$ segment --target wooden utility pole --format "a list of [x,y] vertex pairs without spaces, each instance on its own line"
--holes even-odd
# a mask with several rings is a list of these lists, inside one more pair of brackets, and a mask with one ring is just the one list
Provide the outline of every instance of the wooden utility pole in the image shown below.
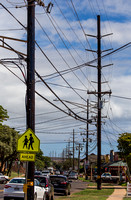
[[87,175],[88,171],[88,145],[89,137],[89,133],[88,135],[89,131],[88,132],[89,128],[89,124],[88,122],[89,116],[89,99],[87,99],[87,121],[86,134],[86,166],[85,164],[86,170],[86,174],[85,178],[87,181],[88,177],[88,173]]
[[[30,128],[35,134],[35,1],[33,0],[28,0],[27,22],[27,111],[26,109],[27,117],[27,129]],[[34,200],[34,162],[27,162],[26,178],[27,182],[27,200]]]
[[[97,39],[97,51],[92,51],[97,53],[97,72],[98,70],[97,79],[97,83],[98,83],[97,87],[97,91],[93,91],[89,92],[88,90],[88,94],[93,94],[97,95],[97,189],[100,190],[101,188],[101,114],[102,104],[101,95],[107,94],[111,94],[111,91],[106,91],[102,92],[101,89],[101,68],[102,70],[101,61],[101,52],[103,52],[108,51],[113,49],[109,49],[107,50],[101,51],[101,38],[107,36],[112,35],[110,34],[109,34],[101,36],[101,30],[100,19],[100,15],[98,15],[97,18],[97,36],[89,35],[87,33],[87,36],[96,37]],[[96,66],[90,65],[91,67],[95,67]],[[110,65],[106,65],[102,67],[105,67]],[[91,51],[93,50],[88,50]]]
[[97,147],[98,145],[97,152],[98,150],[97,155],[97,189],[101,190],[101,40],[100,23],[100,17],[98,14],[97,19],[97,41],[98,39],[97,47],[98,63],[97,61],[98,75],[98,109],[97,126]]
[[75,153],[74,148],[75,136],[74,129],[73,130],[73,171],[75,167],[74,166],[74,151]]

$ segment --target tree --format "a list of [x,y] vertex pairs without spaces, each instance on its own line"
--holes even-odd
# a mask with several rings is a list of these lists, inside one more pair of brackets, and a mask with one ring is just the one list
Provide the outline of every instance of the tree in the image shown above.
[[131,152],[131,133],[122,133],[118,139],[118,148],[120,151],[122,156],[126,158],[127,158],[127,157]]
[[5,109],[0,105],[0,123],[4,122],[3,121],[8,119],[9,117],[7,113],[7,110]]
[[1,162],[0,171],[5,171],[5,164],[8,160],[8,162],[10,166],[8,170],[8,174],[10,170],[12,165],[12,162],[16,159],[17,155],[17,149],[16,151],[18,136],[18,132],[8,126],[0,124],[0,160]]
[[118,149],[120,150],[121,154],[121,155],[125,160],[128,164],[128,166],[131,173],[131,133],[122,133],[118,139]]
[[130,173],[131,171],[131,152],[127,157],[127,161]]
[[39,170],[43,170],[45,168],[49,167],[51,162],[51,159],[49,157],[43,156],[43,152],[41,150],[37,153],[36,154],[36,160],[35,165],[38,171]]

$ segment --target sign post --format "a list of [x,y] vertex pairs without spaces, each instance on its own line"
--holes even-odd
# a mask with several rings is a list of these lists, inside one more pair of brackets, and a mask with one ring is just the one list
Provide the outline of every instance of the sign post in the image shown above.
[[[34,162],[35,160],[35,153],[38,152],[39,152],[40,148],[40,141],[39,139],[30,128],[26,130],[26,132],[22,134],[18,140],[17,147],[17,151],[20,152],[20,160],[23,161],[27,161],[27,164],[28,166],[28,162]],[[24,186],[23,190],[25,194],[26,199],[27,199],[27,195],[28,187],[32,187],[33,182],[32,181],[27,179],[27,175],[26,176],[26,184]],[[27,170],[26,173],[27,174]]]

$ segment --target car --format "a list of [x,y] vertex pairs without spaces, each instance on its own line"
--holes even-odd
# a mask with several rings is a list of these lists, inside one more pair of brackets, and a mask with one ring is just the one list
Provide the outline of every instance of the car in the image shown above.
[[111,181],[112,179],[111,173],[109,172],[104,172],[101,176],[102,181]]
[[8,182],[9,181],[9,177],[4,175],[1,173],[0,174],[0,183],[4,183],[4,184]]
[[77,181],[78,177],[78,173],[76,171],[72,171],[68,174],[68,178],[71,179],[76,179]]
[[[4,200],[15,199],[24,200],[24,192],[23,192],[25,181],[26,183],[26,179],[25,178],[17,177],[12,179],[6,184],[5,183],[4,190]],[[34,199],[37,200],[46,200],[46,197],[45,188],[40,186],[40,182],[38,180],[34,179]]]
[[49,170],[43,170],[42,173],[42,175],[47,176],[51,175],[50,174]]
[[63,175],[68,177],[68,173],[70,173],[68,171],[64,171],[63,174]]
[[58,170],[56,170],[55,173],[56,175],[60,175],[60,171]]
[[42,175],[36,175],[33,177],[39,181],[42,186],[43,184],[44,189],[45,187],[46,193],[46,200],[54,200],[54,189],[53,185],[52,185],[49,177],[46,177]]
[[63,193],[65,196],[70,195],[71,185],[67,177],[62,175],[50,175],[50,179],[52,184],[53,184],[54,188],[54,191],[58,193]]
[[35,170],[34,175],[42,175],[42,172],[40,171],[36,171]]

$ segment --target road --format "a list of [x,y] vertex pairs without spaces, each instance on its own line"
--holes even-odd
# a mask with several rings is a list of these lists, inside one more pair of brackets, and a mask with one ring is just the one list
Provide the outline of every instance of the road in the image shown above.
[[[80,180],[72,180],[71,187],[71,194],[77,192],[78,192],[87,188],[88,184],[87,182],[83,182]],[[61,194],[55,193],[55,198],[59,198],[60,197],[64,195],[62,194]]]
[[4,184],[0,184],[0,200],[3,200],[3,194]]
[[[86,188],[87,188],[88,184],[85,182],[83,182],[79,180],[73,180],[71,184],[71,193],[77,192],[82,190]],[[3,194],[4,184],[0,184],[0,200],[3,200]],[[55,197],[56,198],[60,198],[58,197],[63,196],[63,194],[57,194],[56,192]]]

